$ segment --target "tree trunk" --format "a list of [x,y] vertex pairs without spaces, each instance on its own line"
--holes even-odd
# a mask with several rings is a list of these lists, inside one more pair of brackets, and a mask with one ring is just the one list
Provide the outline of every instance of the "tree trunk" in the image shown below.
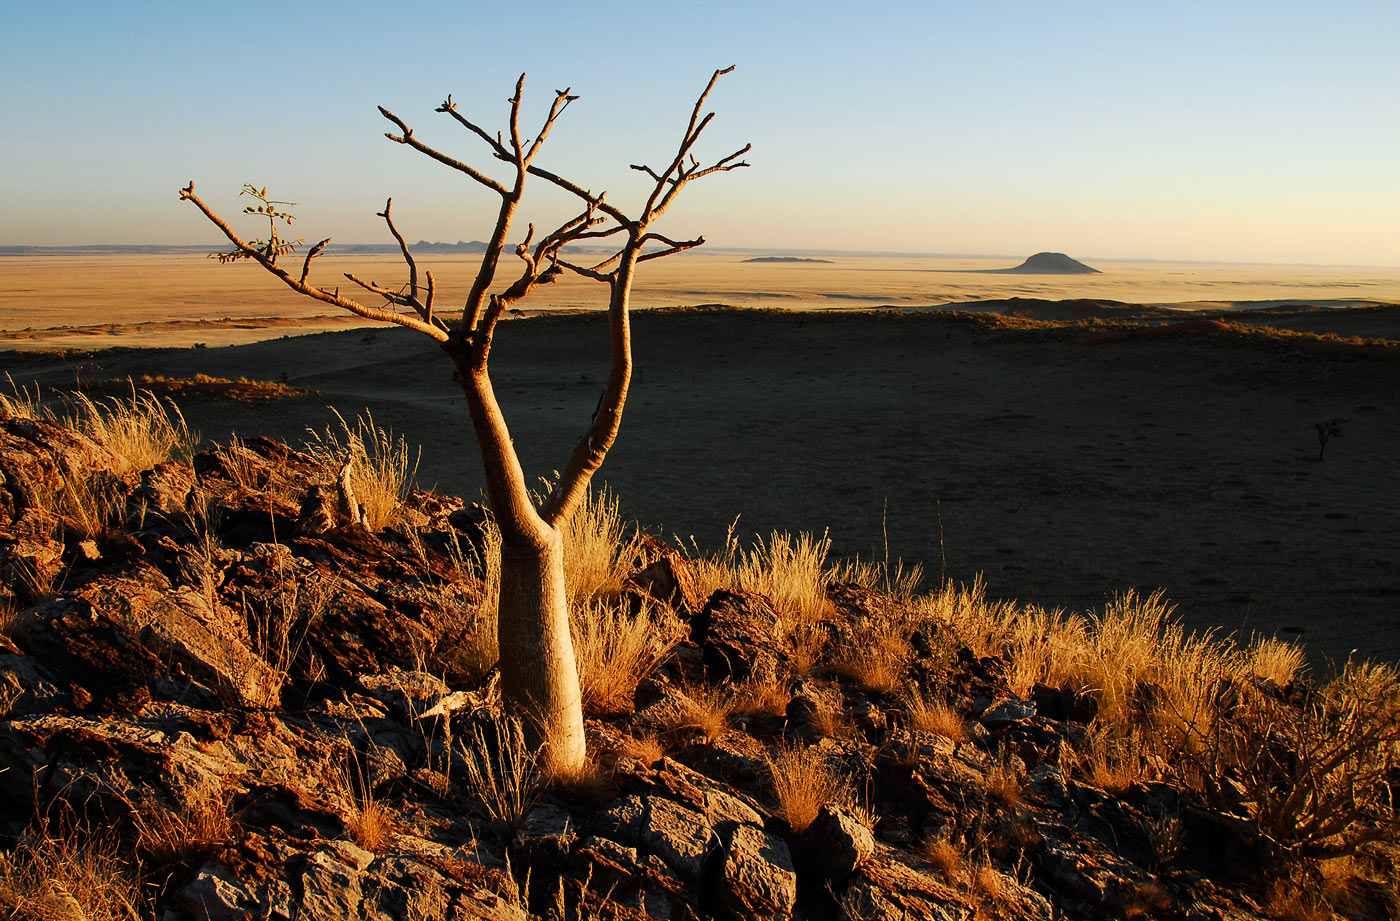
[[546,529],[538,541],[522,542],[503,533],[498,632],[501,689],[507,713],[521,716],[529,746],[537,749],[545,771],[571,773],[582,767],[586,754],[579,684],[569,623],[562,538],[557,529]]

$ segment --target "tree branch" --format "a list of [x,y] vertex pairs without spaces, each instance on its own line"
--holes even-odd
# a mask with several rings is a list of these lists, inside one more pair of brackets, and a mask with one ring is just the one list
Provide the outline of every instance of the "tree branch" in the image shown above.
[[397,143],[404,144],[468,176],[503,196],[509,194],[503,185],[466,164],[442,153],[433,148],[418,141],[405,123],[391,112],[379,105],[381,114],[400,128],[402,135],[385,132],[385,137]]
[[314,299],[340,307],[364,318],[402,326],[422,332],[440,342],[448,341],[448,334],[436,325],[425,322],[419,318],[380,308],[366,306],[348,298],[310,286],[305,281],[305,264],[302,278],[295,278],[274,263],[269,257],[241,240],[228,224],[196,195],[192,181],[188,186],[180,190],[180,199],[192,202],[229,239],[232,244],[293,290]]

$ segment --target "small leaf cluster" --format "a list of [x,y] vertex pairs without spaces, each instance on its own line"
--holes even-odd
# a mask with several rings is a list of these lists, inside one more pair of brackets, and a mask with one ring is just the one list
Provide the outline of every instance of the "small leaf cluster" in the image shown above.
[[253,239],[246,249],[240,248],[232,251],[210,254],[222,264],[245,259],[253,259],[260,256],[275,265],[280,256],[294,253],[297,247],[305,242],[304,237],[291,240],[279,236],[275,223],[280,220],[290,225],[296,216],[286,208],[296,203],[292,202],[269,199],[266,187],[259,188],[246,182],[240,194],[250,196],[261,204],[245,206],[244,214],[261,215],[267,219],[269,227],[266,239]]

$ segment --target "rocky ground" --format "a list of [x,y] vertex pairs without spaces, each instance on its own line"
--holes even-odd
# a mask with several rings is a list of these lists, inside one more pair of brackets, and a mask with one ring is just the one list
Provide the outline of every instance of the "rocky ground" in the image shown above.
[[[877,691],[820,664],[805,669],[776,609],[764,595],[724,588],[700,597],[690,561],[658,541],[647,541],[622,596],[666,607],[681,630],[621,713],[591,713],[587,723],[595,770],[517,793],[509,781],[529,775],[528,759],[496,710],[490,666],[465,654],[490,604],[470,559],[482,547],[485,513],[454,498],[413,491],[393,524],[374,533],[338,517],[332,469],[269,439],[126,472],[101,444],[50,421],[0,418],[0,575],[8,595],[0,653],[0,907],[14,917],[104,917],[84,904],[83,878],[64,871],[97,851],[134,887],[127,916],[167,919],[730,918],[962,919],[1323,917],[1271,896],[1298,871],[1262,839],[1249,811],[1167,780],[1136,781],[1111,794],[1075,771],[1098,710],[1093,694],[1039,685],[1022,698],[1009,689],[1007,658],[952,647],[931,628],[909,638],[913,652],[899,683],[935,690],[967,720],[958,733],[915,730],[899,693]],[[832,584],[824,646],[840,646],[854,622],[885,616],[902,602],[855,584]],[[1357,918],[1396,917],[1394,877],[1357,871],[1333,906]],[[100,482],[110,513],[86,529],[45,509],[77,470]],[[760,675],[780,676],[778,700],[704,720],[705,702]],[[805,820],[778,793],[813,764],[845,792],[818,793]]]

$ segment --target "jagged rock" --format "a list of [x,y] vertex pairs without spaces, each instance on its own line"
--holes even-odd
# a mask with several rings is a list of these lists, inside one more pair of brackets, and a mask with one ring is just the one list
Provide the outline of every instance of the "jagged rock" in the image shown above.
[[797,899],[797,876],[786,842],[753,825],[740,824],[734,826],[726,844],[715,897],[715,906],[738,919],[777,919],[790,918]]
[[1036,707],[1034,703],[1008,697],[993,702],[979,717],[980,722],[988,729],[994,731],[1005,729],[1014,723],[1032,718],[1036,715]]
[[692,619],[691,640],[701,647],[707,674],[713,682],[726,679],[740,681],[754,674],[777,674],[783,671],[791,651],[790,641],[781,619],[767,598],[755,593],[718,590],[708,600],[699,614]]
[[660,921],[677,921],[694,918],[695,893],[659,858],[605,837],[593,836],[582,840],[576,852],[599,884],[611,887],[614,902]]
[[5,417],[0,419],[0,524],[13,523],[24,510],[43,503],[43,497],[58,494],[65,482],[71,479],[84,480],[95,473],[116,476],[125,472],[125,464],[103,445],[58,422]]
[[692,567],[677,550],[655,537],[644,535],[638,547],[638,569],[624,582],[624,591],[633,590],[637,596],[667,605],[683,618],[691,618],[703,609],[706,601],[700,594]]
[[302,894],[297,918],[307,921],[341,921],[359,916],[362,893],[361,878],[374,856],[347,842],[331,842],[327,847],[309,856],[301,876]]
[[253,894],[236,881],[227,877],[228,869],[213,865],[205,865],[197,874],[194,880],[184,887],[179,896],[179,904],[198,921],[247,921],[260,906]]
[[[373,698],[386,705],[399,720],[405,723],[411,723],[431,713],[435,716],[440,716],[467,703],[470,698],[465,695],[456,696],[441,679],[427,672],[410,671],[395,666],[378,675],[360,675],[360,683]],[[453,702],[447,707],[442,706],[450,697]]]
[[877,859],[868,860],[852,877],[840,900],[842,919],[869,921],[966,921],[974,916],[974,909],[957,891],[930,876],[921,873],[896,860],[887,851]]
[[849,809],[833,804],[827,804],[821,808],[812,824],[803,835],[803,848],[812,854],[818,867],[835,891],[840,891],[846,884],[853,872],[875,852],[875,841],[872,832],[858,821]]
[[169,518],[191,511],[196,514],[202,513],[203,509],[189,510],[187,506],[196,482],[194,468],[187,463],[176,461],[165,461],[142,473],[140,483],[127,497],[127,518],[141,524],[146,516],[153,514]]
[[41,594],[53,584],[62,570],[64,544],[42,533],[30,534],[0,532],[0,582],[16,594],[25,596]]
[[301,502],[293,536],[300,537],[317,536],[322,535],[340,526],[343,522],[339,512],[339,496],[334,487],[323,485],[313,485],[307,491]]
[[552,804],[544,804],[533,807],[526,815],[511,843],[512,852],[526,863],[557,867],[560,861],[566,856],[577,839],[577,824],[567,810]]

